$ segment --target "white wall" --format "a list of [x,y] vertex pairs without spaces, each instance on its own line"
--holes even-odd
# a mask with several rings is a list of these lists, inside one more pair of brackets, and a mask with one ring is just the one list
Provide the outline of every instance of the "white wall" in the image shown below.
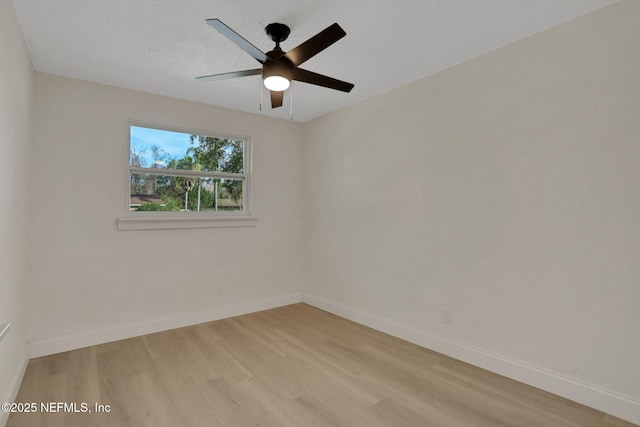
[[[153,328],[177,327],[186,322],[206,320],[206,312],[217,317],[216,309],[294,295],[299,299],[302,267],[301,125],[223,109],[50,75],[36,73],[35,152],[31,179],[34,208],[30,220],[31,233],[32,286],[29,298],[32,310],[30,337],[34,341],[36,355],[87,343],[148,331],[136,327],[139,323],[169,318],[176,320],[157,324]],[[123,214],[126,205],[128,146],[128,119],[190,128],[251,136],[253,143],[253,215],[259,220],[256,227],[178,230],[120,231],[116,230],[116,219]],[[223,286],[223,296],[216,296],[217,286]],[[56,341],[69,339],[66,344],[56,347]],[[115,329],[119,330],[112,334],[103,332]]]
[[[306,124],[305,166],[307,278],[304,283],[305,299],[344,315],[393,331],[403,330],[469,360],[475,359],[524,374],[518,377],[554,382],[549,388],[581,401],[613,399],[640,423],[640,60],[636,50],[640,44],[640,1],[624,1],[476,59]],[[441,322],[442,307],[452,308],[452,324]],[[591,397],[577,396],[587,389]]]
[[[33,70],[10,0],[0,0],[0,76],[0,158],[2,162],[0,169],[0,325],[11,323],[10,331],[0,340],[0,402],[9,401],[13,398],[25,367],[27,355],[27,318],[26,314],[27,258],[27,195],[30,189],[27,171],[29,164],[30,126]],[[6,414],[0,412],[0,426],[5,422]]]

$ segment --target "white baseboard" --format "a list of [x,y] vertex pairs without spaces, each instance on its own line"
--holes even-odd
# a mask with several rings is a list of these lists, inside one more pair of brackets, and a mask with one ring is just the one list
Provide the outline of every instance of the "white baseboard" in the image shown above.
[[[9,388],[9,395],[4,398],[1,402],[14,402],[16,398],[29,362],[28,352],[25,351],[20,367],[13,378]],[[0,427],[4,427],[6,424],[10,415],[9,412],[0,411]]]
[[446,338],[394,321],[303,292],[302,298],[303,302],[326,311],[429,349],[515,380],[535,387],[623,419],[632,423],[640,425],[640,401],[608,390],[537,367]]
[[274,308],[301,302],[301,293],[292,293],[259,300],[250,301],[237,304],[218,307],[207,311],[189,313],[128,324],[119,325],[107,328],[61,335],[30,341],[30,358],[40,357],[81,348],[163,331],[203,323]]

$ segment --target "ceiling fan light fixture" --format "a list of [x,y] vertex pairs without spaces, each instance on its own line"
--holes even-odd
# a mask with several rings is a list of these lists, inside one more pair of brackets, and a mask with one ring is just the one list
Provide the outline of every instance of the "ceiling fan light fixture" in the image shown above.
[[265,31],[276,45],[271,51],[264,53],[225,24],[220,19],[206,19],[207,24],[212,27],[251,56],[262,65],[262,68],[197,77],[200,81],[211,80],[217,80],[262,74],[263,84],[270,92],[271,104],[272,108],[282,107],[284,93],[290,86],[292,80],[346,92],[350,92],[355,85],[331,77],[305,70],[298,67],[303,63],[323,51],[346,35],[345,31],[336,23],[331,25],[288,52],[284,52],[280,47],[280,43],[286,40],[290,33],[290,29],[286,24],[273,23],[266,26]]
[[277,75],[272,75],[264,78],[264,84],[267,89],[271,91],[283,91],[289,88],[290,84],[290,80],[285,77]]

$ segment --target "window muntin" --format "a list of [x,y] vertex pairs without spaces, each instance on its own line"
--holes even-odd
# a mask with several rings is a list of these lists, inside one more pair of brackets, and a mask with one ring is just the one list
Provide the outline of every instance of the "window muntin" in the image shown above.
[[250,142],[248,138],[135,123],[130,123],[130,142],[128,200],[128,210],[135,215],[156,215],[160,212],[172,212],[183,216],[188,212],[214,216],[249,215],[248,202],[250,159]]

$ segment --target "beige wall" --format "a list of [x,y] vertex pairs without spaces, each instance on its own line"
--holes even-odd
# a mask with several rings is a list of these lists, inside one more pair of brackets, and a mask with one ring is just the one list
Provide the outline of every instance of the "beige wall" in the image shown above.
[[[305,166],[307,277],[304,283],[305,296],[353,317],[422,336],[431,341],[502,364],[571,385],[573,379],[586,389],[593,387],[602,396],[610,391],[640,409],[640,120],[640,25],[640,1],[624,1],[504,48],[306,124]],[[452,308],[452,324],[441,322],[443,307]]]
[[[23,370],[27,355],[26,297],[27,275],[27,196],[30,190],[28,171],[29,164],[30,124],[33,71],[10,0],[0,0],[0,160],[3,164],[0,168],[0,325],[11,323],[11,329],[0,341],[0,402],[4,402],[12,399]],[[0,426],[7,415],[0,412]]]
[[[215,309],[299,292],[302,272],[301,124],[228,110],[40,73],[36,73],[35,155],[32,173],[34,209],[30,218],[32,259],[30,304],[32,309],[30,336],[34,341],[119,327],[170,317],[190,316]],[[129,119],[147,122],[250,136],[253,142],[253,213],[259,222],[256,227],[139,231],[117,231],[116,219],[124,214],[126,204]],[[218,286],[223,286],[223,295],[217,295]]]

